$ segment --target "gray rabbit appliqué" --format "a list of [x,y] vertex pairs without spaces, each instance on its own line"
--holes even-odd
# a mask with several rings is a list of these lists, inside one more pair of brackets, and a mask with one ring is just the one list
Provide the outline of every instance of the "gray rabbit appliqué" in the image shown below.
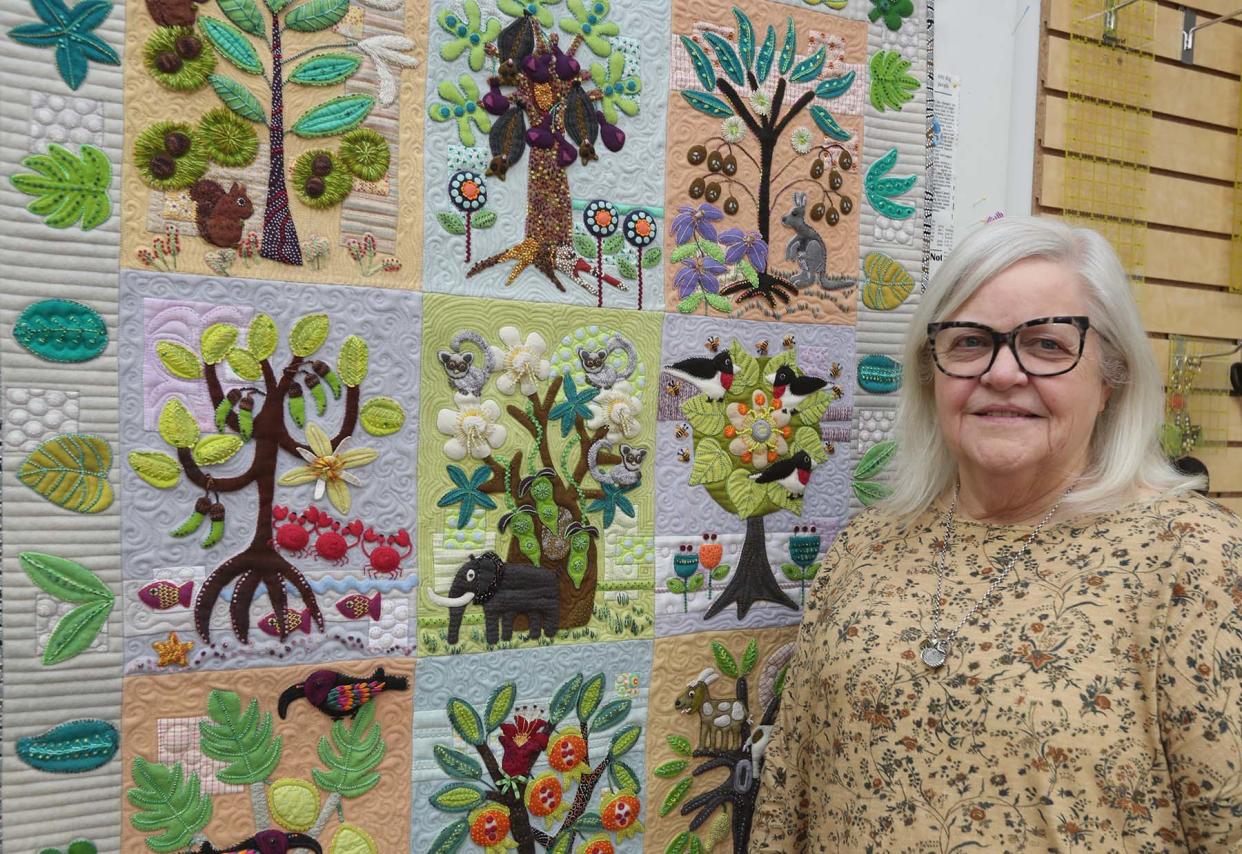
[[789,241],[785,250],[785,259],[797,262],[800,269],[791,279],[792,284],[803,287],[819,282],[823,286],[828,287],[826,268],[827,264],[827,251],[823,240],[817,231],[807,223],[805,218],[806,194],[795,192],[793,196],[793,209],[781,218],[782,223],[794,230],[796,236]]

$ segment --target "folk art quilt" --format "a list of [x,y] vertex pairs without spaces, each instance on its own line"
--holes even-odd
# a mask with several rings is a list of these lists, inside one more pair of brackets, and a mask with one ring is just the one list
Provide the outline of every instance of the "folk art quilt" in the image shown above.
[[639,0],[2,0],[0,361],[3,383],[3,839],[6,852],[259,852],[273,854],[744,852],[770,725],[778,711],[801,608],[836,531],[887,490],[902,329],[926,279],[932,9],[926,0],[738,0],[738,5]]

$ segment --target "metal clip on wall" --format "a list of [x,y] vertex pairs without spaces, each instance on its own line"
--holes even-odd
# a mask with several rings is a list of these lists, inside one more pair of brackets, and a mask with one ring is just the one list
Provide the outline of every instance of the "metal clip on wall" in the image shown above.
[[1182,48],[1181,61],[1186,64],[1194,64],[1193,53],[1195,37],[1197,32],[1219,23],[1237,18],[1242,15],[1242,8],[1200,24],[1196,24],[1196,12],[1192,9],[1183,7]]

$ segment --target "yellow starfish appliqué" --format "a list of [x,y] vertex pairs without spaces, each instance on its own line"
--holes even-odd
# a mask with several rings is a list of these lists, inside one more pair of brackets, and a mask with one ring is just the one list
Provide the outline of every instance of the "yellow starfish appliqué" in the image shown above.
[[152,645],[159,656],[157,666],[162,667],[173,665],[182,666],[188,666],[188,653],[194,646],[194,642],[181,642],[175,630],[169,633],[167,641],[155,641]]

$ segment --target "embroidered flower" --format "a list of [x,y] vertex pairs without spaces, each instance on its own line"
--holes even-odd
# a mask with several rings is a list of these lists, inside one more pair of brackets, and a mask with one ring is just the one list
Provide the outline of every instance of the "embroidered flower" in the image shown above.
[[620,216],[616,206],[607,200],[598,199],[589,202],[584,211],[583,220],[588,233],[597,238],[605,238],[616,232],[620,224]]
[[758,116],[767,116],[770,111],[772,104],[770,96],[761,91],[756,91],[750,96],[749,102],[752,109]]
[[737,144],[745,137],[746,131],[746,127],[744,121],[738,115],[731,115],[722,122],[722,136],[725,141],[731,144]]
[[625,216],[623,223],[623,233],[627,242],[631,245],[637,247],[644,247],[650,244],[655,240],[657,233],[657,226],[654,218],[648,211],[641,209],[635,209]]
[[790,138],[790,143],[794,150],[800,155],[804,155],[810,152],[813,142],[813,138],[810,129],[804,126],[799,126],[792,131]]
[[546,340],[536,332],[530,332],[523,343],[517,326],[504,326],[499,329],[499,336],[506,349],[491,345],[490,352],[499,367],[500,374],[496,380],[497,387],[504,395],[513,394],[519,387],[522,395],[534,394],[538,389],[539,382],[547,379],[550,374],[550,362],[543,357],[547,349]]
[[443,10],[437,19],[441,27],[454,38],[441,46],[440,55],[445,60],[451,62],[469,50],[468,62],[471,69],[477,72],[483,69],[486,56],[485,45],[497,39],[501,31],[501,23],[493,18],[489,18],[486,25],[482,25],[480,10],[477,0],[465,0],[464,7],[466,15],[465,21],[448,9]]
[[513,723],[507,722],[501,724],[500,744],[503,750],[502,770],[511,777],[527,776],[539,755],[547,747],[549,738],[547,721],[540,719],[528,719],[518,714]]
[[727,268],[709,256],[697,255],[683,260],[681,269],[676,274],[674,283],[683,299],[689,296],[700,288],[707,293],[718,293],[719,287],[718,276],[726,272]]
[[507,437],[507,427],[497,423],[501,416],[501,410],[498,404],[491,400],[481,400],[470,395],[456,394],[454,398],[458,410],[440,409],[437,419],[437,430],[451,438],[443,445],[444,454],[454,461],[462,460],[468,456],[477,459],[484,459],[503,445]]
[[730,228],[721,234],[719,241],[725,248],[725,260],[729,265],[737,264],[744,258],[758,271],[765,271],[768,258],[768,246],[758,231],[743,233],[739,228]]
[[491,119],[478,104],[480,93],[478,87],[470,75],[464,74],[459,77],[458,86],[447,80],[442,80],[437,87],[437,93],[442,100],[431,104],[428,108],[428,114],[433,121],[440,122],[456,121],[460,142],[467,147],[474,147],[476,140],[472,124],[485,134],[491,130]]
[[312,423],[306,427],[306,436],[309,449],[299,447],[298,452],[308,464],[289,471],[277,481],[280,485],[293,486],[316,481],[314,500],[320,500],[326,492],[331,503],[341,513],[348,513],[351,505],[351,496],[347,484],[361,486],[361,480],[346,470],[366,465],[378,458],[378,451],[368,448],[344,449],[350,437],[344,437],[334,450],[331,445],[331,440],[318,424]]
[[619,112],[631,117],[635,116],[639,111],[639,104],[635,98],[641,91],[642,85],[640,78],[633,76],[625,76],[625,55],[619,50],[612,50],[606,69],[601,63],[591,63],[590,74],[598,92],[602,95],[599,103],[606,122],[616,124],[619,119]]
[[885,24],[892,32],[901,29],[903,19],[913,14],[914,8],[912,0],[872,0],[874,8],[869,12],[868,18],[873,24],[883,18]]
[[487,196],[486,185],[481,175],[469,170],[460,170],[452,175],[449,184],[449,192],[452,203],[459,210],[463,212],[474,212],[486,206]]
[[708,203],[702,203],[696,208],[688,206],[679,206],[679,212],[671,224],[674,237],[678,244],[683,244],[698,236],[713,242],[717,240],[716,228],[712,223],[723,219],[724,215],[721,210]]
[[779,398],[771,398],[763,391],[757,390],[752,393],[750,405],[740,402],[731,403],[725,408],[729,423],[724,429],[724,437],[731,440],[727,450],[747,464],[761,470],[788,453],[787,439],[792,432],[789,426],[790,415],[779,406]]
[[604,391],[588,404],[592,416],[585,424],[587,429],[593,431],[602,426],[607,426],[607,439],[616,442],[623,438],[628,439],[636,437],[642,428],[638,419],[641,412],[641,402],[634,396],[632,385],[627,381],[623,381]]

